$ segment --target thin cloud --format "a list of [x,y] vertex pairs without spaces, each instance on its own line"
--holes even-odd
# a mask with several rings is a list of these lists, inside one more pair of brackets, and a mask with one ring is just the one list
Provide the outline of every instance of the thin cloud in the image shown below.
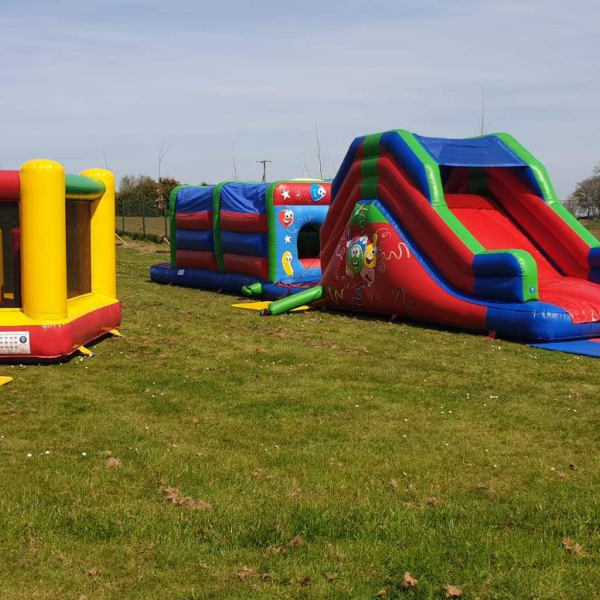
[[341,3],[309,1],[288,6],[284,3],[235,1],[216,3],[176,0],[166,3],[155,0],[110,0],[94,5],[69,0],[55,3],[5,1],[0,8],[3,93],[0,97],[0,124],[3,134],[0,162],[7,168],[40,154],[62,161],[71,172],[103,163],[103,150],[116,174],[155,172],[160,141],[166,140],[173,146],[163,166],[164,171],[186,182],[225,180],[231,172],[231,142],[235,141],[239,176],[248,180],[260,175],[255,159],[271,157],[270,177],[302,176],[303,156],[313,156],[315,118],[329,162],[339,164],[351,140],[357,135],[399,127],[431,135],[458,137],[477,134],[481,89],[485,88],[487,129],[511,132],[547,165],[563,198],[600,158],[598,112],[600,84],[596,55],[600,7],[590,0],[571,5],[552,0],[524,2],[421,2],[373,1],[368,6],[356,0]]

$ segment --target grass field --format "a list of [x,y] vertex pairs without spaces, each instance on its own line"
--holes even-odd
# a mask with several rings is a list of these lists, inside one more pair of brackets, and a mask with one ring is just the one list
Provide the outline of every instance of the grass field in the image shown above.
[[52,366],[3,367],[0,372],[13,375],[16,381],[0,390],[0,599],[58,599],[243,599],[274,598],[363,599],[376,598],[439,599],[459,592],[467,599],[600,599],[600,418],[599,361],[532,349],[526,346],[422,326],[317,311],[270,319],[230,308],[234,297],[148,283],[148,266],[167,257],[151,245],[133,244],[119,250],[119,285],[124,307],[123,339],[108,339],[95,346],[96,356]]

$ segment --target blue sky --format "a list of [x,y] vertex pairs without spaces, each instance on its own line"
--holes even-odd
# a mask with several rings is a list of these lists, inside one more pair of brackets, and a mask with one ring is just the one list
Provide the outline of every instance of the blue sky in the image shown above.
[[267,1],[129,0],[79,1],[2,0],[0,7],[0,75],[3,89],[0,95],[1,167],[15,168],[32,157],[49,157],[63,162],[70,173],[104,164],[103,152],[116,175],[145,173],[156,175],[158,151],[163,139],[169,150],[163,162],[163,173],[189,183],[224,180],[232,176],[232,148],[234,143],[238,175],[242,180],[260,177],[259,159],[271,159],[269,178],[315,175],[314,128],[317,120],[326,159],[326,175],[333,176],[353,137],[399,127],[432,136],[463,137],[478,134],[482,87],[486,98],[486,130],[510,132],[547,165],[560,196],[566,197],[600,160],[600,5],[593,0],[461,1],[394,0],[281,2]]

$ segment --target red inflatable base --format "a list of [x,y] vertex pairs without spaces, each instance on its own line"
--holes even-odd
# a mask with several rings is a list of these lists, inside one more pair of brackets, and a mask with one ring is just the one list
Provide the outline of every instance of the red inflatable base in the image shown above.
[[[7,359],[43,359],[50,360],[65,357],[73,353],[81,346],[89,343],[103,336],[120,325],[122,311],[121,304],[117,302],[88,313],[83,316],[66,323],[55,325],[23,326],[0,326],[0,360]],[[1,338],[8,337],[1,335],[12,332],[24,334],[15,338],[18,345],[27,338],[29,345],[29,352],[12,352],[10,348],[10,341],[7,345]]]

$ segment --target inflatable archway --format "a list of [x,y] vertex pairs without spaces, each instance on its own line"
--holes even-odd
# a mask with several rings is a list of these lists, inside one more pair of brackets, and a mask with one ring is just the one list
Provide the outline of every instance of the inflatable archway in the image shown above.
[[170,200],[171,244],[171,263],[153,266],[151,270],[151,279],[156,282],[241,292],[279,298],[318,282],[321,276],[319,233],[326,216],[330,199],[330,184],[322,181],[290,180],[271,183],[248,183],[226,182],[213,186],[182,186],[173,190]]

